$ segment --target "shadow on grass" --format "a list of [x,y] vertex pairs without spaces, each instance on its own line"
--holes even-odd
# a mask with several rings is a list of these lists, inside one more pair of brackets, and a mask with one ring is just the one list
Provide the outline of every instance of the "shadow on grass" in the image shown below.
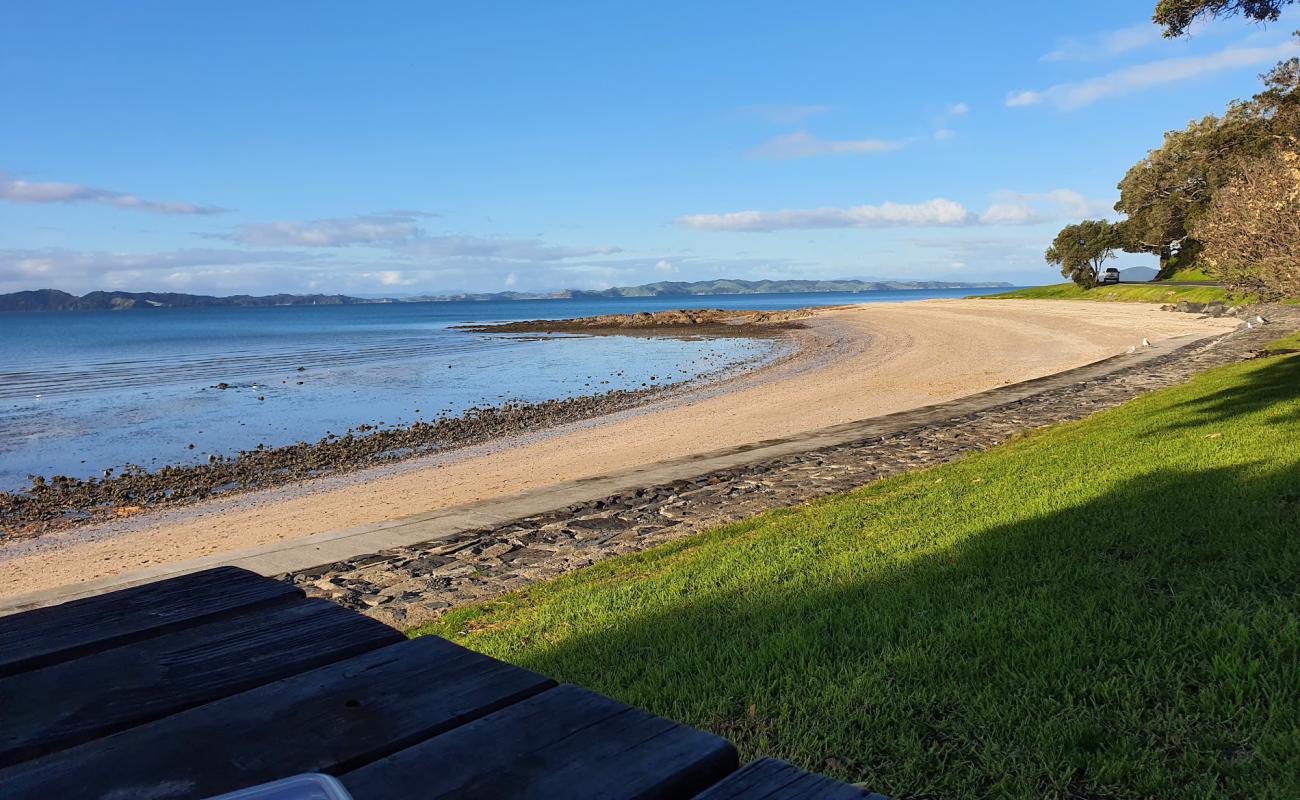
[[[1223,390],[1203,396],[1185,406],[1191,413],[1178,422],[1163,426],[1167,430],[1178,430],[1238,417],[1245,414],[1255,413],[1296,398],[1300,393],[1300,356],[1273,357],[1264,361],[1249,381],[1243,381]],[[1299,411],[1277,416],[1274,422],[1300,419]]]
[[[745,756],[772,755],[900,797],[1103,797],[1300,796],[1300,588],[1300,466],[1271,471],[1250,468],[1147,474],[1088,504],[982,532],[961,545],[869,573],[846,561],[811,580],[800,574],[682,595],[669,609],[558,642],[520,663],[732,738]],[[826,557],[843,547],[873,556],[859,515],[836,515],[819,534]],[[1298,359],[1270,366],[1261,386],[1279,394],[1300,368]],[[1225,393],[1205,413],[1236,413],[1259,400]],[[798,529],[780,514],[760,523],[759,535],[785,535]]]

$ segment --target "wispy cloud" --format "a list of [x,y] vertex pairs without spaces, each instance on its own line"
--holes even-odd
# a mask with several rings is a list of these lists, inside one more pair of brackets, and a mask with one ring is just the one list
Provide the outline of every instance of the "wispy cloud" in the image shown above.
[[1054,49],[1041,57],[1040,61],[1049,62],[1102,60],[1147,48],[1163,41],[1161,28],[1148,21],[1123,28],[1081,37],[1065,37],[1060,39]]
[[[135,253],[91,252],[57,248],[0,250],[0,292],[52,287],[79,292],[96,289],[161,290],[211,293],[301,291],[384,293],[400,290],[441,292],[475,290],[498,283],[508,273],[515,272],[519,283],[534,288],[604,288],[616,276],[652,278],[654,261],[565,259],[559,250],[530,251],[512,239],[508,246],[485,254],[482,249],[450,248],[459,254],[440,257],[396,254],[386,257],[346,258],[337,253],[319,250],[192,249]],[[590,248],[601,256],[615,248]]]
[[122,209],[173,215],[207,215],[223,213],[226,209],[215,206],[178,202],[161,202],[145,200],[134,195],[72,183],[54,182],[33,182],[11,178],[6,174],[0,172],[0,199],[27,204],[59,204],[90,203]]
[[1071,189],[1060,188],[1045,192],[1022,192],[1007,190],[1002,190],[992,193],[991,198],[1003,209],[1002,213],[1010,217],[1012,207],[1028,208],[1038,215],[1039,219],[1078,218],[1112,214],[1114,201],[1091,199]]
[[779,159],[791,159],[835,155],[859,155],[886,152],[896,150],[903,146],[905,142],[894,140],[871,139],[849,140],[824,140],[804,131],[798,131],[793,133],[778,136],[761,145],[752,151],[752,155],[762,158]]
[[1019,90],[1008,93],[1005,104],[1009,107],[1021,107],[1048,103],[1064,110],[1077,109],[1109,97],[1127,95],[1162,85],[1188,80],[1217,72],[1269,64],[1296,54],[1300,48],[1294,41],[1272,46],[1230,48],[1202,56],[1164,59],[1119,70],[1085,81],[1058,84],[1042,90]]
[[61,248],[0,250],[0,290],[11,291],[22,288],[55,287],[129,287],[143,290],[163,286],[179,286],[190,279],[184,276],[200,271],[240,274],[259,264],[280,270],[287,266],[320,262],[316,256],[306,253],[200,248],[139,253],[87,252]]
[[979,217],[981,224],[990,225],[1028,225],[1046,221],[1051,218],[1036,209],[1026,204],[996,203],[989,206]]
[[383,215],[367,215],[345,218],[321,219],[301,222],[279,221],[239,225],[230,234],[222,236],[243,245],[267,247],[340,247],[352,245],[385,245],[399,243],[417,235],[420,231],[413,217],[408,212]]
[[540,240],[522,239],[487,238],[470,236],[423,236],[410,239],[394,249],[395,252],[410,258],[480,258],[516,261],[552,262],[580,258],[611,255],[621,252],[620,248],[609,246],[568,246],[550,245]]
[[947,115],[952,116],[961,116],[966,114],[971,110],[968,104],[964,102],[958,102],[949,105],[946,110]]
[[675,220],[677,224],[694,229],[714,231],[759,232],[794,229],[869,228],[956,226],[972,224],[973,215],[961,204],[940,197],[920,204],[904,204],[889,202],[878,205],[864,205],[846,208],[827,207],[801,210],[759,211],[744,211],[719,214],[682,215]]
[[991,194],[992,202],[983,213],[977,214],[955,201],[939,198],[918,204],[886,203],[843,208],[829,207],[772,211],[745,211],[716,214],[683,215],[675,220],[676,224],[697,230],[739,232],[768,232],[782,230],[852,228],[906,228],[1031,225],[1058,219],[1080,217],[1104,212],[1110,205],[1103,201],[1091,200],[1071,189],[1056,189],[1046,192],[1018,192],[1002,190]]
[[421,260],[463,258],[529,262],[551,262],[577,258],[608,255],[620,252],[619,248],[608,246],[568,246],[550,245],[540,240],[479,237],[463,235],[430,235],[421,229],[415,218],[433,216],[423,212],[391,211],[386,213],[306,221],[281,221],[237,226],[231,233],[218,236],[242,245],[259,247],[338,248],[361,246],[383,248],[399,258]]
[[823,105],[761,105],[743,107],[737,110],[743,115],[757,117],[773,124],[782,125],[798,125],[810,117],[826,113],[830,109]]

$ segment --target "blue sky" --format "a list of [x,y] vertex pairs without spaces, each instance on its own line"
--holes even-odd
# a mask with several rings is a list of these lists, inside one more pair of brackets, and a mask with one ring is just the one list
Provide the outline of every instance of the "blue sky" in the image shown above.
[[[1256,91],[1258,74],[1294,51],[1295,12],[1267,28],[1229,19],[1201,26],[1189,40],[1165,41],[1148,21],[1152,0],[933,4],[804,3],[73,3],[5,3],[0,21],[0,292],[31,288],[171,290],[209,293],[311,291],[369,294],[593,288],[669,279],[886,277],[1043,283],[1055,278],[1040,254],[1062,223],[1109,212],[1123,171],[1170,130]],[[1123,267],[1150,261],[1126,255]]]

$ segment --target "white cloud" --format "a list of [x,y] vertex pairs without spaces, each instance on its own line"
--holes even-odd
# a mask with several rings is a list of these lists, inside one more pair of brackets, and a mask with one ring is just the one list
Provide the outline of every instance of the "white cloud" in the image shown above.
[[1264,65],[1295,55],[1300,48],[1294,41],[1272,46],[1228,48],[1208,55],[1165,59],[1123,69],[1081,82],[1057,84],[1041,91],[1023,90],[1009,93],[1006,100],[1007,107],[1036,105],[1047,101],[1063,110],[1077,109],[1109,97],[1127,95],[1162,85],[1187,80],[1221,71]]
[[1043,99],[1043,94],[1041,93],[1029,90],[1010,91],[1007,95],[1005,103],[1006,107],[1021,107],[1039,104]]
[[0,250],[0,292],[31,288],[130,288],[138,290],[154,289],[161,285],[173,287],[187,285],[195,274],[238,274],[261,267],[280,270],[290,267],[320,264],[321,260],[312,254],[224,249],[190,249],[170,251],[134,253],[88,252],[57,248]]
[[147,201],[133,195],[72,183],[50,182],[32,182],[10,178],[0,172],[0,199],[27,204],[55,204],[92,203],[122,209],[173,215],[206,215],[224,213],[228,209],[189,203]]
[[1150,21],[1085,37],[1068,37],[1060,39],[1055,49],[1042,56],[1040,60],[1046,62],[1096,60],[1114,57],[1155,45],[1163,40],[1161,29]]
[[778,136],[759,146],[751,154],[758,157],[777,159],[790,159],[832,155],[858,155],[885,152],[896,150],[903,146],[904,142],[878,139],[844,140],[823,140],[804,131]]
[[1024,204],[1004,203],[997,203],[989,206],[980,216],[980,223],[986,225],[1022,225],[1035,224],[1048,219],[1036,209]]
[[657,271],[663,273],[674,273],[678,272],[677,267],[671,262],[665,259],[661,259],[652,267]]
[[826,207],[806,210],[748,211],[714,214],[685,215],[677,218],[677,224],[695,229],[717,231],[758,232],[793,229],[916,227],[971,225],[974,216],[961,204],[940,197],[920,204],[902,204],[890,202],[878,205],[864,205],[847,208]]
[[412,238],[420,232],[412,216],[390,215],[369,215],[347,218],[323,219],[305,222],[281,221],[240,225],[226,238],[243,245],[268,247],[338,247],[350,245],[388,245]]
[[581,246],[577,247],[549,245],[539,240],[483,238],[471,236],[420,236],[405,241],[393,248],[395,252],[406,257],[418,259],[460,257],[482,258],[512,261],[534,261],[551,262],[585,257],[609,255],[621,252],[620,248],[609,246]]
[[400,259],[425,263],[459,259],[481,259],[516,262],[552,262],[618,253],[621,249],[610,246],[559,246],[532,239],[489,238],[464,235],[430,235],[421,230],[414,216],[432,216],[421,212],[396,212],[300,222],[285,221],[240,225],[233,232],[219,237],[249,246],[273,247],[339,248],[356,245],[384,248]]
[[955,132],[950,129],[937,129],[933,135],[935,140],[940,141],[949,140],[955,136]]
[[1104,201],[1090,200],[1073,190],[1056,189],[1045,192],[1018,192],[1002,190],[991,194],[992,203],[982,214],[976,215],[960,203],[940,198],[917,204],[886,203],[842,208],[829,207],[772,211],[746,211],[717,214],[684,215],[674,220],[678,225],[699,230],[737,232],[767,232],[781,230],[850,228],[903,228],[1031,225],[1057,219],[1081,217],[1107,213],[1111,204]]
[[959,116],[967,114],[969,112],[970,108],[968,104],[964,102],[957,102],[948,106],[947,111],[948,115],[953,116]]
[[1111,214],[1113,210],[1114,201],[1089,199],[1076,191],[1063,188],[1060,188],[1045,192],[1021,192],[1005,190],[992,193],[993,200],[1003,203],[1038,204],[1048,206],[1053,213],[1044,216],[1044,218],[1058,218],[1062,217],[1079,218]]
[[401,270],[389,270],[376,273],[381,286],[408,286],[412,285],[417,281],[413,278],[407,278]]
[[741,114],[758,117],[774,124],[783,125],[796,125],[800,124],[809,117],[826,113],[830,109],[823,105],[765,105],[744,107],[738,110]]

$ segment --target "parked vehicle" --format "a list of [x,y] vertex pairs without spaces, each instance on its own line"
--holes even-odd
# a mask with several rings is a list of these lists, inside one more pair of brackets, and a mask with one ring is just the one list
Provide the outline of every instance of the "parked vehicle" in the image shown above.
[[1103,273],[1100,282],[1102,284],[1120,283],[1120,270],[1117,268],[1111,267],[1113,268],[1107,268]]

